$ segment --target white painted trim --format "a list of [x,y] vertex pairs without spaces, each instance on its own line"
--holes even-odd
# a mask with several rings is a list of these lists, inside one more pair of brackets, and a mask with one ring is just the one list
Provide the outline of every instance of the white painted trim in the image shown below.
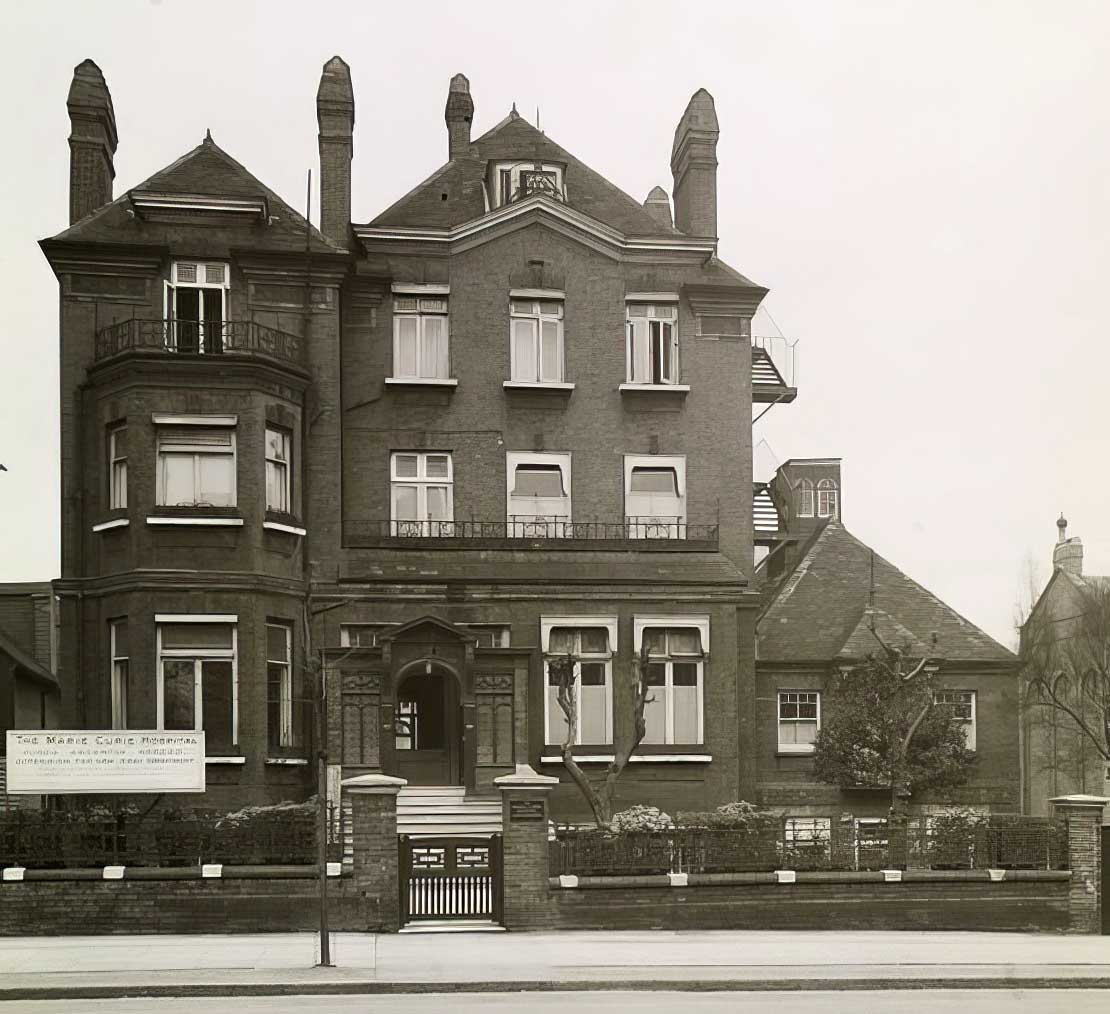
[[152,420],[155,425],[187,425],[232,427],[238,425],[238,415],[176,415],[153,413]]
[[129,526],[129,518],[118,518],[112,520],[93,525],[92,532],[99,532],[117,528],[120,528]]
[[[713,758],[711,754],[634,754],[629,761],[633,763],[707,763],[712,762]],[[610,754],[598,755],[576,755],[575,760],[581,763],[610,763],[616,758]],[[561,756],[541,756],[540,764],[559,764],[563,763]]]
[[[815,751],[815,745],[811,744],[789,744],[779,743],[777,747],[777,752],[782,754],[805,755],[812,755]],[[818,720],[818,729],[820,728],[820,724]]]
[[295,535],[302,536],[306,535],[306,529],[296,526],[283,524],[278,522],[264,521],[263,528],[268,530],[279,531]]
[[668,875],[671,887],[688,887],[688,873],[683,872],[681,873],[670,872]]
[[644,632],[647,627],[666,627],[693,628],[698,630],[701,638],[703,652],[707,657],[710,653],[710,616],[706,614],[636,614],[633,618],[633,627],[634,637],[633,650],[638,653],[642,645]]
[[576,384],[569,382],[544,382],[504,381],[502,386],[506,389],[529,389],[559,391],[567,391],[574,390]]
[[561,290],[537,288],[512,288],[509,293],[510,299],[547,299],[565,301],[565,291]]
[[217,879],[222,878],[223,864],[202,864],[201,869],[202,878],[207,879]]
[[777,870],[774,871],[776,878],[778,884],[792,884],[796,883],[796,871],[792,870]]
[[238,623],[238,614],[208,614],[192,613],[190,614],[155,614],[154,619],[155,623]]
[[1005,880],[1006,869],[988,869],[988,872],[991,882],[1000,882]]
[[622,392],[630,391],[635,392],[690,392],[690,385],[684,384],[637,384],[624,382],[619,385],[618,390]]
[[401,283],[395,282],[390,285],[392,294],[431,295],[450,295],[450,284],[422,283]]
[[458,379],[438,379],[410,377],[388,377],[384,379],[386,385],[399,386],[423,386],[458,387]]
[[[529,516],[529,511],[517,511],[513,509],[513,492],[516,466],[532,464],[557,466],[560,470],[566,498],[530,498],[554,501],[558,499],[565,508],[565,513],[560,515],[552,514],[551,517],[562,517],[566,522],[570,522],[572,515],[572,452],[540,452],[506,451],[506,489],[507,523],[509,518],[515,516]],[[543,515],[543,511],[531,512],[537,516]]]
[[125,867],[121,865],[108,865],[103,868],[102,875],[102,879],[107,880],[122,880],[124,876]]
[[614,615],[581,614],[579,615],[546,615],[540,617],[541,629],[541,648],[545,654],[549,652],[549,646],[551,630],[555,627],[602,627],[608,630],[610,651],[615,656],[618,650],[618,617]]
[[174,517],[162,516],[149,516],[145,519],[148,525],[236,527],[241,527],[245,525],[244,518],[185,516]]
[[326,867],[328,877],[337,877],[341,876],[342,870],[342,862],[327,862]]
[[559,883],[561,888],[572,889],[578,888],[579,884],[579,879],[577,875],[567,875],[559,875]]
[[267,758],[265,762],[267,765],[282,766],[307,766],[310,762],[304,758]]
[[680,295],[676,292],[628,292],[625,297],[626,302],[647,303],[680,302]]
[[213,757],[206,757],[205,760],[206,765],[213,765],[217,764],[224,765],[244,765],[246,761],[245,756],[217,756]]
[[2,870],[2,878],[4,882],[19,882],[23,881],[26,868],[22,867],[9,867]]
[[884,882],[890,883],[901,882],[903,870],[897,869],[883,869],[882,871],[884,879]]

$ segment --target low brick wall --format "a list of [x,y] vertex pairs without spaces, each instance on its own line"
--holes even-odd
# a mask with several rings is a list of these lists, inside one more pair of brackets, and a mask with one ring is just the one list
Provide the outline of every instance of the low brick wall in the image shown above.
[[561,886],[559,877],[550,879],[547,910],[518,929],[764,929],[1034,931],[1068,932],[1070,874],[1066,871],[1005,871],[1003,880],[993,881],[987,870],[975,871],[906,871],[901,882],[886,882],[883,873],[797,873],[796,883],[778,883],[775,874],[689,875],[684,886],[667,876],[577,878],[577,886]]
[[[122,880],[105,880],[101,870],[27,870],[22,881],[0,883],[0,936],[157,933],[211,933],[313,930],[318,928],[318,882],[312,867],[224,867],[220,878],[202,878],[199,868],[128,868]],[[381,899],[360,890],[353,878],[346,876],[328,880],[330,929],[338,931],[369,931],[392,928],[383,921]]]

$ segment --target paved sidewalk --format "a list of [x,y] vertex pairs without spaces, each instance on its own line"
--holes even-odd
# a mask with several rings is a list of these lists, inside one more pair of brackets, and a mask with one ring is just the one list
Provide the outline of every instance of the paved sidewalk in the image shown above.
[[1110,988],[1110,937],[1077,937],[1022,934],[884,932],[611,932],[542,934],[334,934],[332,969],[315,968],[318,940],[313,934],[229,935],[156,935],[0,938],[0,1000],[16,999],[161,995],[265,995],[269,994],[622,989],[701,990],[967,988]]

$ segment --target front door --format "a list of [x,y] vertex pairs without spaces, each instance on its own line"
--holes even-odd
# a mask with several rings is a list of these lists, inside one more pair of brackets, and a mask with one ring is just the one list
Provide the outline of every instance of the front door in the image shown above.
[[410,785],[461,785],[461,722],[457,682],[451,673],[430,665],[426,671],[409,675],[399,687],[394,709],[394,753],[397,775],[406,779]]

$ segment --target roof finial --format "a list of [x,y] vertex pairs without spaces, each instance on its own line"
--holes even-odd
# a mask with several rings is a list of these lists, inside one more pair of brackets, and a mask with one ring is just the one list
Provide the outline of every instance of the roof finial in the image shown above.
[[541,130],[540,123],[540,108],[537,104],[536,111],[536,126],[537,130]]
[[210,128],[206,129],[205,141],[209,143],[214,143]]
[[514,101],[512,105],[511,113],[515,116],[518,115],[517,109],[515,101]]

